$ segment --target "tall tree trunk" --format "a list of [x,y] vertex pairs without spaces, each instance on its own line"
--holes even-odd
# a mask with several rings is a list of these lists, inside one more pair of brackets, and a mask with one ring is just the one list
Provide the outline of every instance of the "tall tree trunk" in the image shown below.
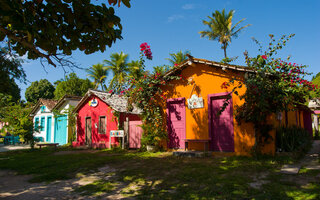
[[223,43],[224,55],[226,59],[227,57],[226,48],[227,48],[225,43],[224,45]]

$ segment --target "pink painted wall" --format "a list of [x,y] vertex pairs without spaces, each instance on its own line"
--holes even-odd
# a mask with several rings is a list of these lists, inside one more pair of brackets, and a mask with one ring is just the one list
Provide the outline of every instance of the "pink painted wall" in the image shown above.
[[[85,143],[85,121],[86,117],[91,117],[91,122],[92,128],[91,126],[92,134],[92,147],[96,147],[107,148],[109,147],[109,134],[111,130],[117,130],[118,128],[118,123],[117,118],[113,115],[112,111],[113,109],[106,104],[97,97],[93,95],[92,95],[83,105],[78,111],[77,124],[77,141],[80,145],[84,145]],[[96,128],[95,125],[96,123],[99,128],[99,116],[106,116],[106,134],[99,134],[98,132],[98,128]],[[88,102],[93,99],[94,96],[98,102],[98,106],[94,107],[89,106]],[[112,144],[116,143],[117,144],[118,143],[116,138],[112,138]]]

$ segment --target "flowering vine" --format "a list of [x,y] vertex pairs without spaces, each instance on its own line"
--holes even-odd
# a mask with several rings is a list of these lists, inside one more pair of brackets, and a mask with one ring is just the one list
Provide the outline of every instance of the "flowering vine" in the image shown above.
[[[142,76],[139,80],[133,79],[129,80],[131,87],[125,93],[129,98],[129,106],[133,104],[144,111],[141,113],[143,123],[142,127],[144,131],[143,135],[141,140],[143,145],[159,145],[160,141],[167,138],[166,129],[163,118],[164,114],[160,102],[166,99],[162,89],[164,86],[168,86],[168,82],[171,80],[181,80],[183,77],[174,75],[167,76],[163,76],[164,74],[157,72],[150,73],[149,71],[144,71]],[[140,64],[144,70],[145,68],[144,64],[145,62],[144,58],[151,60],[152,58],[152,53],[150,47],[147,43],[142,43],[140,46]]]
[[270,40],[268,51],[262,52],[262,48],[259,42],[255,40],[256,43],[260,45],[260,54],[255,57],[249,57],[247,51],[245,54],[246,62],[251,72],[246,72],[246,74],[243,81],[236,85],[234,80],[222,84],[221,88],[227,89],[233,85],[232,92],[238,96],[238,89],[245,85],[246,89],[245,94],[240,95],[240,99],[244,99],[246,101],[243,105],[236,107],[236,119],[239,124],[243,122],[250,122],[254,124],[255,134],[255,144],[253,148],[254,152],[260,152],[260,147],[272,137],[269,134],[270,130],[273,129],[272,125],[268,124],[267,117],[273,114],[285,111],[286,112],[298,105],[304,104],[310,96],[310,92],[313,91],[319,93],[319,87],[304,79],[304,77],[309,74],[305,71],[306,65],[300,65],[283,60],[279,58],[274,58],[278,50],[282,49],[290,38],[294,36],[294,34],[287,36],[282,36],[280,40],[275,44],[275,40],[273,35],[270,35],[271,41]]

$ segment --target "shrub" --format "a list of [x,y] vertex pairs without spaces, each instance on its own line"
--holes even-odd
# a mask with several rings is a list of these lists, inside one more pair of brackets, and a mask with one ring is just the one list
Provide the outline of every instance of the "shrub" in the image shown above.
[[276,146],[279,151],[291,152],[304,151],[309,147],[310,147],[311,141],[312,139],[308,131],[304,129],[299,127],[294,126],[292,127],[281,127],[277,129],[276,134]]

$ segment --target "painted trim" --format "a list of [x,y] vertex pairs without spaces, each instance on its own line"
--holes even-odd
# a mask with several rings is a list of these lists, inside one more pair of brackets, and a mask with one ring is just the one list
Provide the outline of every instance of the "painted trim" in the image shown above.
[[[46,131],[46,127],[45,122],[46,120],[45,119],[46,117],[45,116],[41,116],[40,121],[40,131],[43,132],[41,131]],[[43,121],[43,125],[42,123]]]
[[[166,106],[166,116],[167,118],[166,123],[167,121],[166,127],[167,131],[167,135],[169,134],[168,130],[169,116],[169,112],[168,103],[174,102],[177,101],[183,101],[185,109],[183,110],[184,112],[182,113],[183,117],[184,121],[183,119],[184,125],[184,138],[187,139],[186,136],[186,104],[185,97],[179,97],[181,98],[177,98],[167,99]],[[171,141],[168,140],[167,146],[169,146],[169,142]]]
[[231,99],[230,105],[232,109],[231,110],[232,119],[233,133],[234,135],[234,123],[233,106],[233,97],[232,92],[224,92],[222,93],[208,94],[208,118],[209,126],[208,130],[209,132],[208,134],[210,142],[209,145],[209,149],[212,150],[213,150],[213,145],[211,141],[212,141],[213,136],[211,135],[212,131],[212,106],[211,99],[217,97],[221,97],[229,95],[231,95]]

